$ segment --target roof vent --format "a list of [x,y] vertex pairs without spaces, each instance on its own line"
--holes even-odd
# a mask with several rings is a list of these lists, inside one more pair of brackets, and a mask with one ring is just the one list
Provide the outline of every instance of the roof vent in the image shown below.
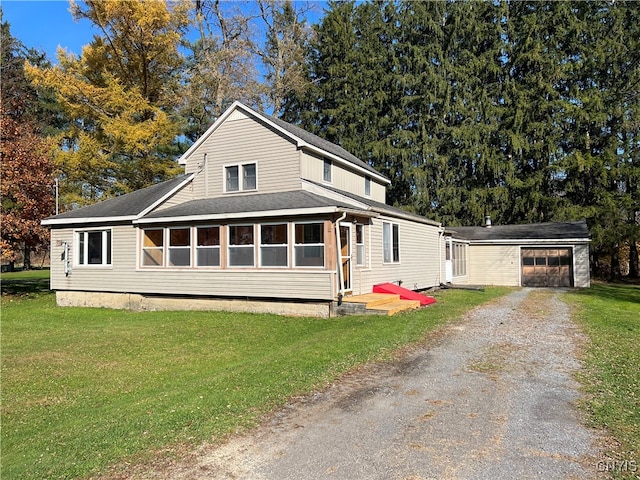
[[485,215],[485,225],[483,225],[487,228],[491,228],[492,224],[491,218],[488,214],[486,217]]

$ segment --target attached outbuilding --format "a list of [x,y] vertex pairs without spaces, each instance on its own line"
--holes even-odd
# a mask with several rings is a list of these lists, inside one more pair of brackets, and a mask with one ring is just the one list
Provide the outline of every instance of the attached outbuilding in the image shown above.
[[454,284],[495,285],[534,287],[590,287],[589,254],[589,234],[585,220],[578,221],[514,225],[491,225],[490,221],[483,227],[451,227],[446,229],[446,282]]

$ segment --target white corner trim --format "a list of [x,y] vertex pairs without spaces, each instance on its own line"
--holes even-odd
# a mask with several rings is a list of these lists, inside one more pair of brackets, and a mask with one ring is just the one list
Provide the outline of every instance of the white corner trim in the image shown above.
[[143,217],[160,205],[173,195],[180,190],[190,182],[192,181],[196,174],[192,173],[186,178],[171,190],[137,215],[136,218],[140,218]]

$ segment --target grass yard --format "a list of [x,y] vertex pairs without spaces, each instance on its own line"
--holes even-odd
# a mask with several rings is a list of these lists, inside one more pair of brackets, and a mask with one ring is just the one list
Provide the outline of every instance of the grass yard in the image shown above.
[[627,285],[593,284],[592,288],[571,293],[566,296],[575,306],[575,317],[590,340],[584,353],[585,369],[579,378],[589,398],[584,405],[593,426],[605,428],[620,444],[611,446],[611,451],[605,452],[612,461],[598,466],[602,471],[607,470],[618,478],[640,478],[640,286]]
[[3,276],[2,321],[2,478],[77,478],[106,472],[111,466],[152,460],[161,450],[167,455],[257,424],[260,416],[294,396],[324,385],[357,365],[375,359],[388,358],[397,347],[420,340],[425,334],[444,322],[457,319],[465,311],[509,291],[496,288],[485,292],[454,290],[439,292],[437,305],[397,316],[364,316],[329,319],[279,317],[271,315],[212,312],[136,312],[82,308],[57,308],[53,295],[40,290],[41,283],[20,287],[20,275]]

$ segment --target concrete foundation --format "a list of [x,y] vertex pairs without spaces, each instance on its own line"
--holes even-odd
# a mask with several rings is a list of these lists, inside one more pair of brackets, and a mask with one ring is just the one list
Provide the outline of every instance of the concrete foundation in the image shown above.
[[292,316],[311,316],[325,318],[333,316],[333,302],[301,302],[281,300],[277,301],[254,299],[222,299],[218,298],[153,296],[141,294],[123,293],[74,291],[56,291],[57,306],[95,307],[141,311],[182,310],[202,310],[259,313],[267,313]]

